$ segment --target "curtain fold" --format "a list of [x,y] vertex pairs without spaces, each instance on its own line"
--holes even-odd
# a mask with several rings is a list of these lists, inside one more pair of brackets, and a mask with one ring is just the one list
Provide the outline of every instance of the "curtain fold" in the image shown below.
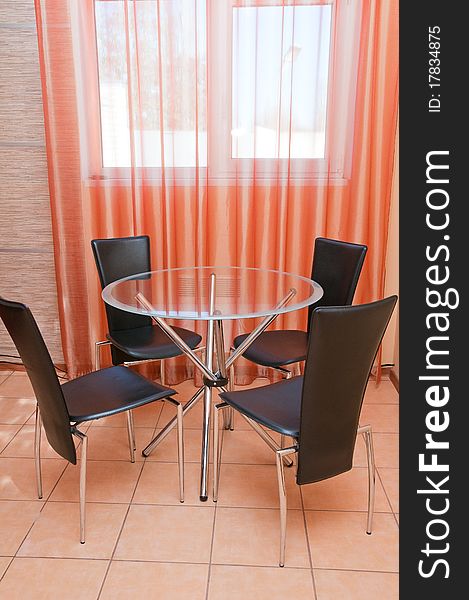
[[[353,0],[349,2],[192,0],[35,0],[38,30],[59,306],[64,357],[71,376],[92,370],[94,342],[105,337],[106,323],[90,242],[94,238],[147,234],[151,237],[152,268],[213,265],[230,265],[273,268],[309,276],[315,236],[323,236],[367,244],[369,248],[355,302],[379,299],[384,292],[384,274],[398,96],[398,29],[397,1]],[[168,361],[167,381],[173,383],[193,376],[193,367],[181,358]],[[306,310],[279,316],[273,327],[306,328]],[[235,334],[253,329],[252,319],[227,324],[225,338],[228,344]],[[246,383],[263,371],[240,360],[237,383]],[[184,321],[183,325],[205,333],[205,324]]]

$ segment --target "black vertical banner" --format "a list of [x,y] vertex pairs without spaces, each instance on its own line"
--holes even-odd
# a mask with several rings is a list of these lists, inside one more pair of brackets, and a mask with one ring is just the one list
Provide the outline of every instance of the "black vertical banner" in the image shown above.
[[469,270],[469,194],[464,183],[469,172],[469,141],[467,85],[467,21],[462,14],[464,3],[427,2],[400,2],[400,273],[400,391],[401,421],[400,598],[450,599],[468,597],[465,578],[469,572],[466,541],[469,506],[469,494],[465,493],[469,479],[469,434],[467,406],[469,402],[469,354],[467,301]]

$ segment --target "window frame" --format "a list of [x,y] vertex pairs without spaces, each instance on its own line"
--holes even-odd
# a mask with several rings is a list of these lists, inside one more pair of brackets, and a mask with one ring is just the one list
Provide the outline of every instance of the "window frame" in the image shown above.
[[[297,181],[315,183],[325,180],[343,185],[350,177],[352,157],[356,86],[358,77],[358,43],[352,43],[359,31],[362,0],[344,0],[338,9],[339,0],[206,0],[207,4],[207,114],[211,115],[207,122],[207,166],[163,167],[105,167],[103,163],[101,112],[99,86],[99,69],[97,47],[98,36],[95,17],[95,0],[92,0],[92,24],[89,15],[85,24],[80,17],[80,32],[74,36],[74,43],[85,44],[89,54],[93,54],[95,69],[90,79],[89,67],[87,73],[89,84],[83,87],[95,88],[90,97],[98,101],[98,118],[83,118],[83,130],[98,143],[99,152],[92,152],[82,174],[89,180],[129,180],[133,178],[132,171],[137,171],[141,179],[158,182],[163,180],[165,171],[170,171],[175,182],[191,182],[196,175],[202,183],[207,177],[209,184],[231,183],[235,180],[241,184],[252,180],[252,166],[255,162],[256,180],[276,178],[288,178],[293,184]],[[239,7],[322,5],[332,5],[326,121],[326,145],[324,158],[232,158],[232,121],[233,9]],[[348,61],[351,76],[345,83],[335,76],[335,61],[345,56]],[[331,139],[329,124],[331,119],[342,122],[342,127],[335,127],[335,139]],[[91,127],[98,128],[98,135],[91,133]],[[93,111],[87,99],[88,113]],[[210,123],[217,123],[217,128],[211,127]],[[219,152],[220,147],[225,148],[226,152]],[[331,147],[337,150],[333,155]],[[338,97],[340,102],[333,102]]]

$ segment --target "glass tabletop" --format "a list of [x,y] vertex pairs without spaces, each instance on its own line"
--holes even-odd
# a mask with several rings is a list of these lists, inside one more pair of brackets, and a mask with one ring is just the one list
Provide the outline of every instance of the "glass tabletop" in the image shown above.
[[295,274],[273,270],[241,267],[220,267],[192,267],[158,270],[134,275],[116,281],[103,288],[102,297],[106,303],[116,308],[134,313],[165,318],[196,320],[219,320],[258,317],[284,313],[300,309],[316,302],[322,297],[323,293],[321,286],[312,280]]

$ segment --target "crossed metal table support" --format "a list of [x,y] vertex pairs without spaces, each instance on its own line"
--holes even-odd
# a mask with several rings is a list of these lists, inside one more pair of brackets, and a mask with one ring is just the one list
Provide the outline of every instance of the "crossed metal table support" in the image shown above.
[[[278,313],[266,316],[256,328],[252,331],[238,348],[225,360],[222,314],[217,310],[215,304],[216,278],[215,273],[211,273],[209,290],[210,298],[209,309],[210,313],[207,324],[206,351],[205,364],[163,318],[151,314],[154,310],[151,304],[141,292],[136,295],[136,299],[149,313],[154,322],[160,327],[203,374],[203,384],[186,404],[183,410],[183,414],[188,413],[203,396],[204,401],[201,461],[200,500],[205,502],[208,498],[208,477],[210,425],[212,402],[212,388],[218,388],[225,392],[231,384],[226,374],[234,363],[277,317]],[[160,444],[176,425],[176,418],[173,418],[143,450],[142,455],[146,457]],[[272,437],[254,422],[249,420],[252,427],[272,449],[278,450],[279,446]],[[276,310],[280,310],[284,306],[295,296],[296,290],[292,287],[285,296],[276,306]],[[213,359],[216,354],[217,370],[214,370]],[[285,460],[291,463],[291,459],[286,458]],[[220,319],[215,318],[220,314]]]

